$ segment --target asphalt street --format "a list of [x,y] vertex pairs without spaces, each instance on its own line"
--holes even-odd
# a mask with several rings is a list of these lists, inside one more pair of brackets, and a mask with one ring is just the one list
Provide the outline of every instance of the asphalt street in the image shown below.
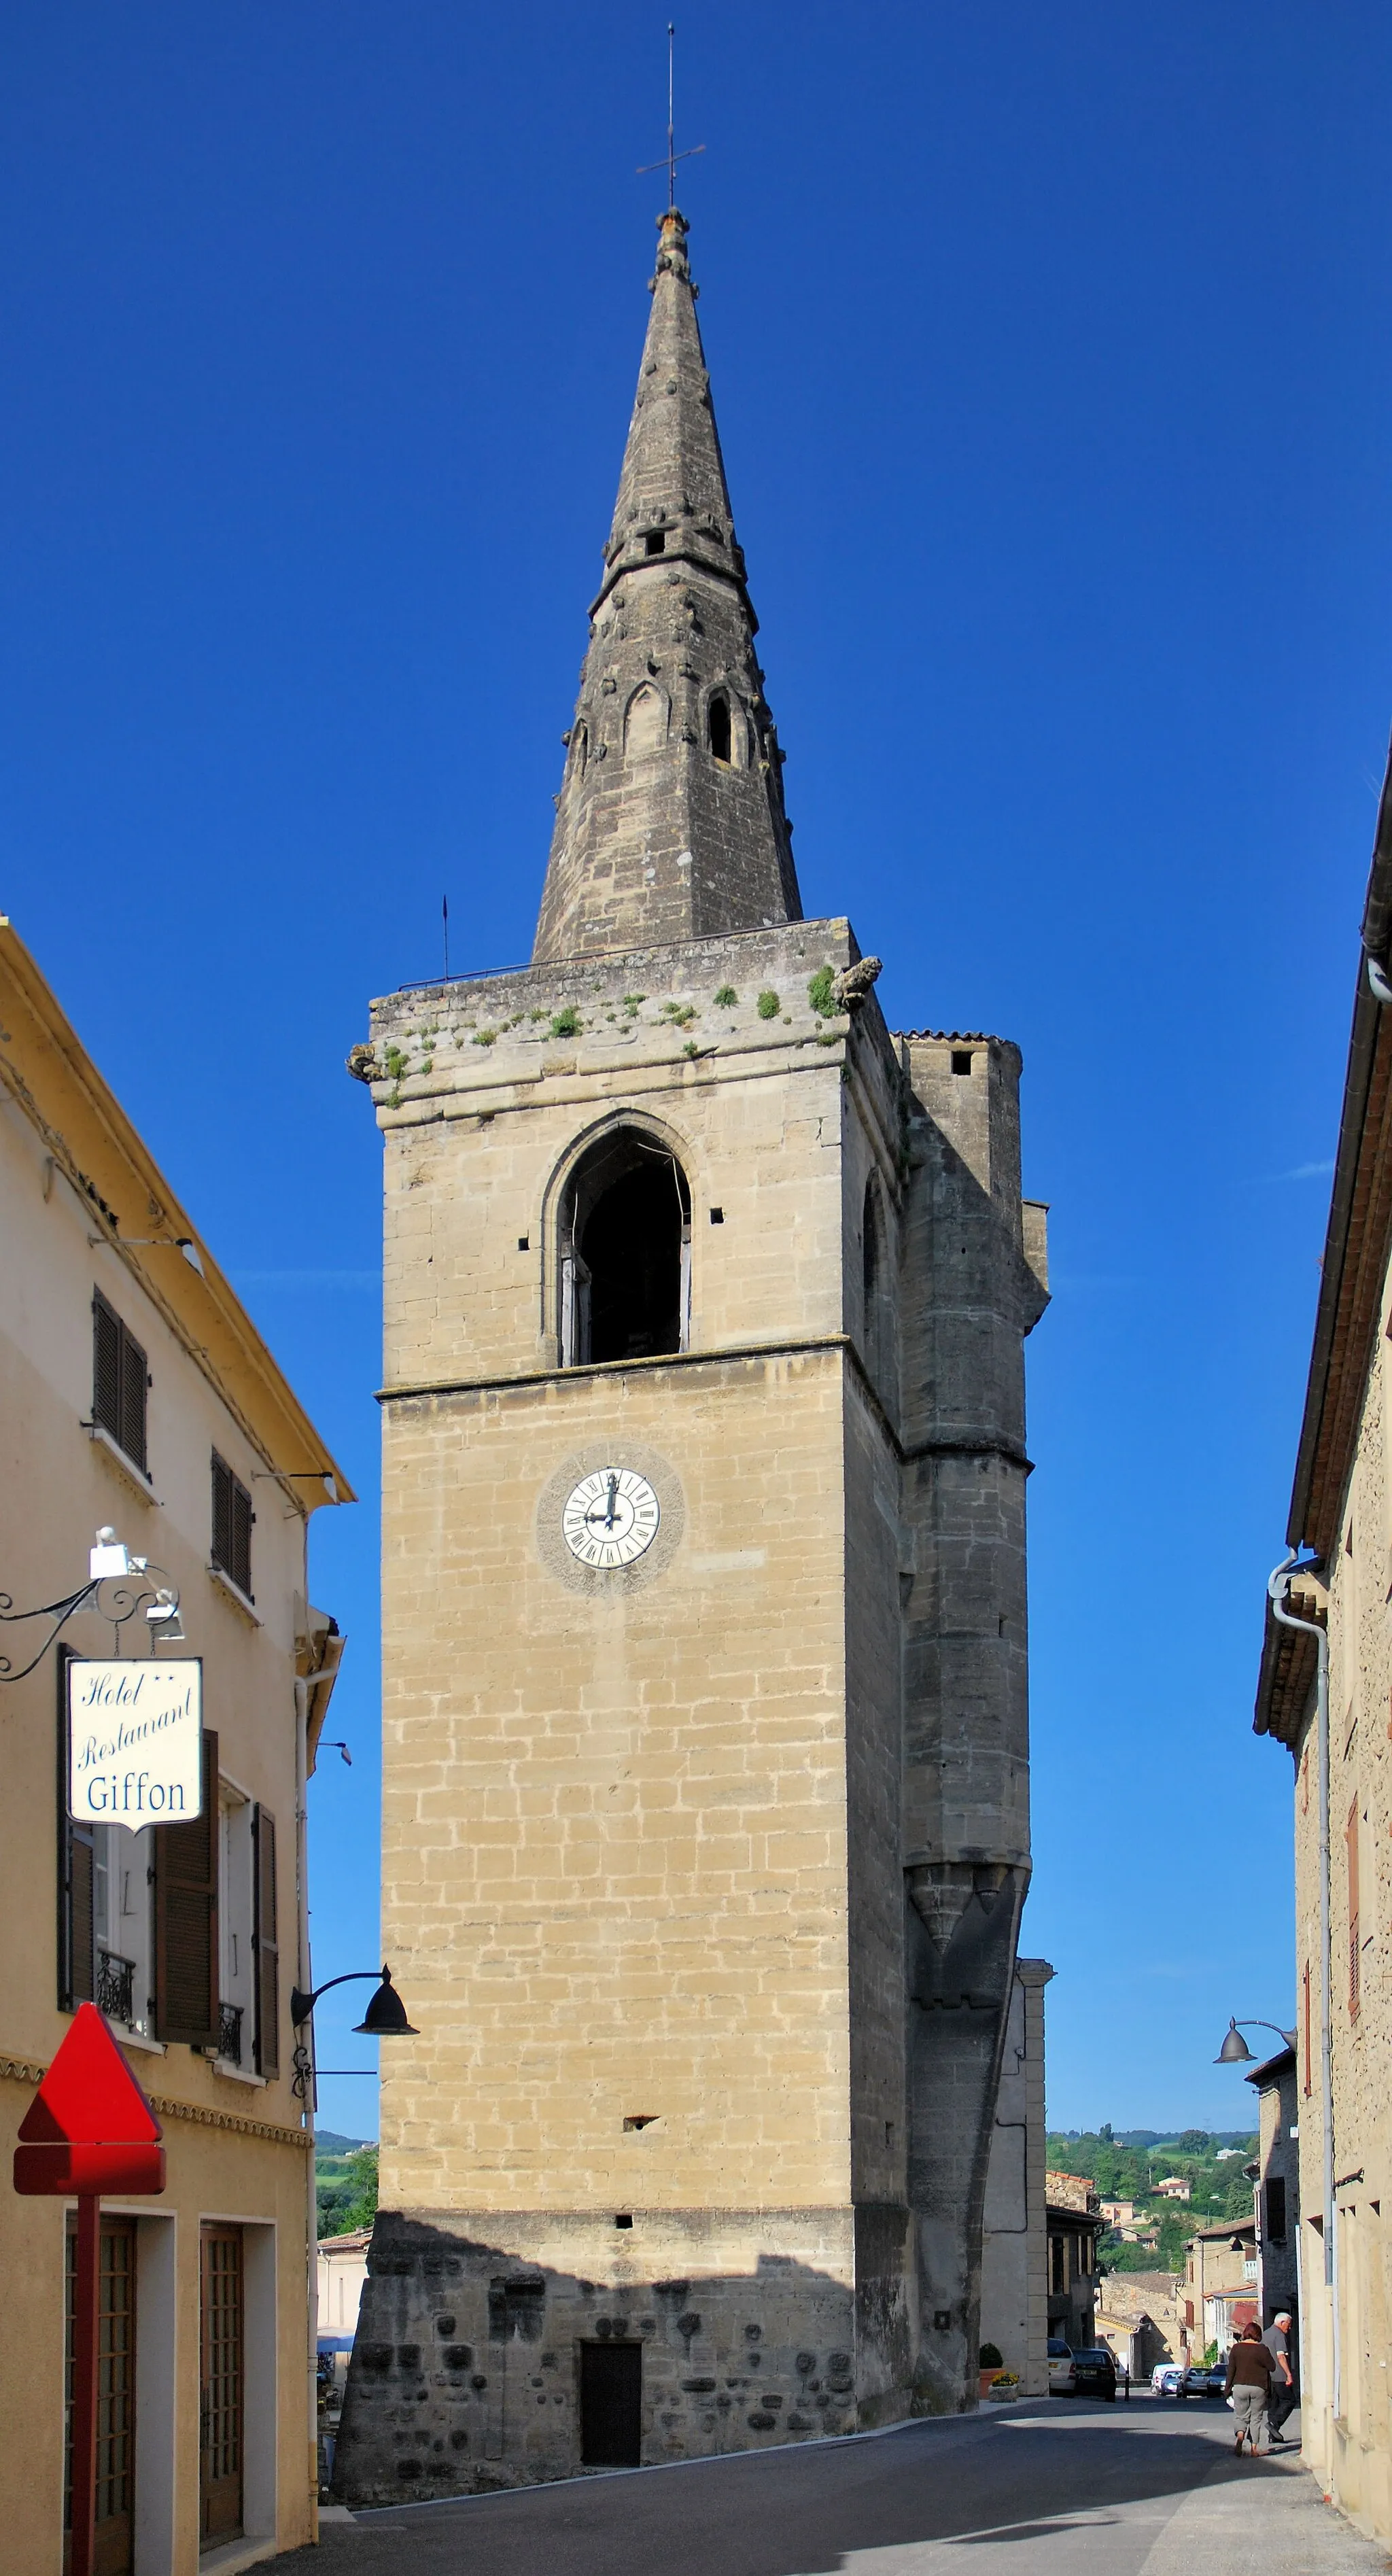
[[1384,2576],[1392,2562],[1324,2503],[1294,2448],[1264,2460],[1235,2459],[1228,2410],[1182,2407],[1141,2395],[1125,2406],[1059,2398],[903,2427],[890,2433],[633,2472],[323,2522],[320,2547],[279,2559],[284,2576],[548,2576],[949,2576],[1193,2576]]

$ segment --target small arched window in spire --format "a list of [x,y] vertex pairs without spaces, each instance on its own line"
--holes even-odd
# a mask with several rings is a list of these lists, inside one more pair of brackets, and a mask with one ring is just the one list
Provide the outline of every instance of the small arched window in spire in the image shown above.
[[730,704],[727,696],[722,692],[714,695],[710,701],[708,717],[708,731],[710,748],[714,758],[723,765],[730,765],[732,754],[732,725]]
[[646,681],[635,692],[629,702],[625,720],[625,748],[630,755],[641,755],[655,752],[664,746],[667,732],[667,705],[662,693]]
[[572,731],[570,748],[572,776],[577,783],[583,779],[586,771],[588,758],[588,731],[584,722],[577,724]]

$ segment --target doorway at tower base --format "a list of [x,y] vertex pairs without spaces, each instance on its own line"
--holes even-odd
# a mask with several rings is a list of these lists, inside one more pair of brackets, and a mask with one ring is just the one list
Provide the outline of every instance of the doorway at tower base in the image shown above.
[[456,2214],[378,2213],[335,2458],[335,2498],[356,2508],[569,2478],[588,2469],[660,2464],[854,2432],[906,2419],[912,2411],[911,2215],[903,2206],[810,2210]]

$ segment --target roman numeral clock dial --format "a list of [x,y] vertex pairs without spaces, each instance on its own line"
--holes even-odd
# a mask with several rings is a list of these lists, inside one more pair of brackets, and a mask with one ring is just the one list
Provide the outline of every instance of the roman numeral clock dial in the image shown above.
[[563,1506],[562,1529],[567,1546],[580,1564],[598,1569],[630,1565],[645,1552],[656,1535],[660,1519],[659,1501],[653,1486],[639,1472],[616,1465],[595,1470],[576,1483]]

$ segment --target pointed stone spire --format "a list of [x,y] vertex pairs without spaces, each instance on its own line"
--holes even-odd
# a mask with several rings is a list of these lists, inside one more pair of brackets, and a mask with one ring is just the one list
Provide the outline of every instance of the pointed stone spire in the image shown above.
[[533,953],[535,963],[715,935],[803,917],[780,786],[782,761],[752,640],[757,628],[735,536],[687,261],[685,219],[673,207],[662,216],[653,302],[601,588],[595,602]]

